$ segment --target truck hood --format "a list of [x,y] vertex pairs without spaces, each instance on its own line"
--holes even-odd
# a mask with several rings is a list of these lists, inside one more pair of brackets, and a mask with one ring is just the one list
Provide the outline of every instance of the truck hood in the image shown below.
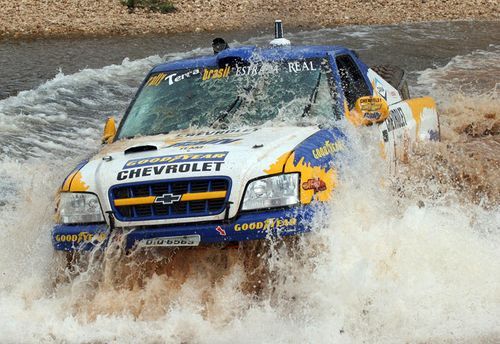
[[[170,134],[136,138],[127,140],[122,140],[106,146],[81,169],[71,184],[71,191],[95,192],[100,198],[103,211],[111,210],[109,191],[112,186],[136,183],[147,183],[152,181],[190,179],[205,177],[227,177],[231,179],[231,191],[229,200],[235,205],[231,208],[230,216],[235,215],[241,201],[246,184],[252,179],[266,175],[281,172],[275,168],[276,162],[291,154],[296,146],[319,130],[315,127],[267,127],[235,130],[203,131],[181,131]],[[171,220],[149,221],[148,224],[167,223]],[[194,217],[193,221],[209,220]],[[121,223],[121,225],[132,225],[132,223]],[[190,222],[188,218],[184,222]]]

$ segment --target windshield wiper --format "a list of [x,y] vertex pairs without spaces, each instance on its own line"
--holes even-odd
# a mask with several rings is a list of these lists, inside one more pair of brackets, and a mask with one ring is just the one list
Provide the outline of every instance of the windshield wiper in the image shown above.
[[322,73],[320,72],[315,86],[310,96],[310,97],[309,101],[305,107],[303,112],[302,117],[304,117],[309,114],[310,110],[311,110],[312,104],[316,102],[317,95],[319,90],[319,87],[321,79]]
[[231,103],[227,110],[221,111],[219,115],[210,125],[210,127],[212,127],[217,123],[224,121],[231,112],[233,109],[237,109],[241,104],[243,100],[242,96],[237,96],[235,100]]

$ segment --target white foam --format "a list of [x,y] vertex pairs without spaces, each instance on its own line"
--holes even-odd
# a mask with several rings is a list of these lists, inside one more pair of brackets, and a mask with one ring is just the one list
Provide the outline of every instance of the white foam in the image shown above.
[[[181,341],[207,343],[215,342],[319,342],[330,341],[353,342],[395,342],[441,340],[469,340],[483,336],[494,338],[500,315],[498,293],[500,289],[499,210],[485,210],[470,204],[447,204],[426,200],[423,208],[416,207],[417,199],[396,197],[390,188],[381,186],[380,181],[385,172],[373,151],[362,149],[367,142],[354,143],[358,158],[336,193],[327,216],[318,218],[315,233],[305,236],[295,259],[289,259],[279,250],[269,258],[273,279],[273,290],[261,299],[255,299],[239,290],[245,274],[241,265],[235,265],[214,285],[207,284],[204,274],[190,276],[174,293],[169,287],[168,277],[152,275],[142,288],[132,290],[100,279],[98,273],[89,273],[71,283],[53,287],[54,269],[60,265],[53,259],[49,240],[52,212],[53,192],[58,185],[51,165],[3,163],[1,172],[11,171],[12,182],[21,184],[15,206],[0,210],[5,239],[0,242],[0,269],[3,274],[0,293],[1,342],[35,342],[40,340],[78,342],[128,342]],[[133,310],[138,307],[140,311],[134,315]]]
[[[96,70],[87,70],[68,76],[62,74],[35,90],[25,92],[0,102],[0,124],[10,134],[27,131],[19,142],[29,145],[38,159],[25,158],[23,148],[15,145],[3,151],[6,155],[0,163],[0,226],[3,236],[0,246],[0,342],[67,342],[71,343],[110,342],[124,343],[147,342],[245,343],[360,342],[457,342],[482,340],[493,342],[499,338],[500,300],[500,209],[496,208],[484,209],[467,201],[450,202],[446,195],[438,199],[424,199],[416,189],[403,199],[383,182],[386,172],[375,148],[352,132],[354,151],[349,172],[345,173],[326,214],[316,218],[315,230],[300,241],[294,258],[290,258],[280,250],[273,251],[268,260],[272,275],[272,288],[267,288],[259,299],[240,290],[246,274],[241,263],[226,268],[211,261],[200,261],[184,282],[177,282],[164,275],[153,275],[145,279],[143,286],[127,287],[112,279],[118,264],[96,265],[97,271],[84,272],[70,283],[54,284],[54,276],[63,263],[54,258],[50,241],[55,193],[65,174],[76,161],[97,147],[103,117],[73,116],[65,107],[79,105],[74,96],[87,86],[96,90],[87,103],[97,111],[112,112],[102,105],[112,96],[115,87],[131,94],[134,90],[121,82],[143,74],[159,58],[155,57]],[[23,127],[29,121],[70,122],[52,136],[41,138],[37,127]],[[212,282],[206,281],[211,273],[221,273],[221,277]],[[366,128],[366,138],[376,134],[373,128]],[[423,200],[425,207],[418,207],[417,202]],[[9,125],[5,117],[16,119]]]

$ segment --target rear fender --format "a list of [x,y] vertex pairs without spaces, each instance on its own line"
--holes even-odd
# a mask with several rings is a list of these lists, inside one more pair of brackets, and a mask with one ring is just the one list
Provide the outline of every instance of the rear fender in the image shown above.
[[435,102],[433,98],[429,97],[424,97],[420,98],[415,98],[400,102],[390,105],[390,115],[385,122],[378,126],[382,134],[382,139],[384,143],[385,155],[395,162],[400,161],[406,161],[411,148],[414,143],[422,141],[438,141],[440,136],[439,129],[439,121]]

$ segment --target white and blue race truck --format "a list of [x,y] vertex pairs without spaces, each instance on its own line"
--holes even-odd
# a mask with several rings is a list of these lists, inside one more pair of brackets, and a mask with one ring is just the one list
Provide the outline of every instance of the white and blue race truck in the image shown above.
[[[103,138],[104,146],[97,155],[79,164],[64,181],[57,202],[57,223],[52,232],[54,250],[73,251],[105,246],[115,230],[126,236],[126,248],[196,246],[217,243],[229,243],[293,235],[309,231],[316,204],[330,199],[337,182],[338,157],[349,149],[349,139],[338,124],[344,121],[356,127],[371,125],[379,127],[381,147],[386,160],[392,164],[405,154],[413,142],[439,139],[439,126],[435,103],[430,97],[410,99],[402,70],[392,67],[368,68],[352,50],[339,46],[292,46],[282,36],[282,31],[277,29],[277,37],[267,49],[249,46],[217,49],[213,55],[169,62],[158,65],[149,72],[116,130],[114,119],[108,119]],[[297,125],[291,118],[311,118],[310,122],[324,124]]]

